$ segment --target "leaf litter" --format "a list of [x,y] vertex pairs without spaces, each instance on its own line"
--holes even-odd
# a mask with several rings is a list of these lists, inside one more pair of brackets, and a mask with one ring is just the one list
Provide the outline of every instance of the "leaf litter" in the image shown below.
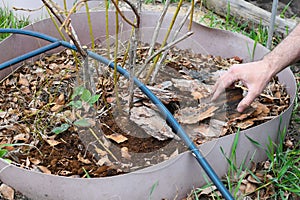
[[[155,105],[151,103],[147,97],[135,88],[133,108],[128,107],[129,98],[128,89],[129,82],[122,77],[118,80],[119,96],[122,109],[118,108],[117,98],[115,94],[112,74],[106,66],[91,61],[96,88],[95,97],[90,94],[79,98],[73,96],[76,89],[76,81],[80,72],[71,53],[67,50],[51,55],[47,55],[41,59],[32,63],[27,63],[16,72],[2,80],[0,86],[2,92],[0,96],[0,144],[20,144],[12,147],[6,157],[19,166],[25,166],[29,169],[57,175],[75,177],[85,177],[87,172],[91,177],[111,176],[130,172],[156,164],[179,154],[187,149],[166,122],[164,116],[160,115]],[[225,59],[218,56],[196,54],[189,50],[183,50],[173,47],[169,53],[167,61],[159,73],[155,83],[149,87],[153,92],[165,105],[187,132],[196,144],[201,144],[222,136],[234,133],[239,129],[246,129],[260,124],[277,116],[289,106],[289,97],[283,85],[279,83],[275,76],[266,89],[244,113],[237,113],[236,106],[248,90],[238,83],[234,89],[228,89],[214,104],[210,100],[213,86],[220,72],[225,70],[233,64],[240,63],[243,59],[236,57]],[[137,59],[141,66],[145,59],[147,44],[142,44]],[[97,52],[106,56],[107,52],[100,46]],[[119,60],[120,64],[125,55],[120,55]],[[249,185],[245,190],[253,190]],[[71,106],[77,106],[81,109],[75,109]],[[94,97],[92,103],[88,103]]]

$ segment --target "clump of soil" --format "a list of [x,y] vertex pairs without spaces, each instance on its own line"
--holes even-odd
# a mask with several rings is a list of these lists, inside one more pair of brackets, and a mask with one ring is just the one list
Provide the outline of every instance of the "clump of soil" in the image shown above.
[[[104,66],[94,61],[86,60],[83,66],[78,67],[69,49],[59,53],[47,56],[33,63],[27,63],[2,81],[0,85],[2,92],[0,96],[0,143],[5,145],[1,147],[9,152],[4,156],[18,166],[51,174],[75,177],[99,177],[110,176],[130,172],[153,165],[173,157],[187,149],[161,116],[155,106],[136,88],[133,97],[133,106],[129,112],[129,103],[130,96],[128,92],[130,82],[118,76],[118,96],[116,96],[113,73]],[[160,99],[185,129],[195,143],[200,144],[234,132],[238,129],[246,129],[271,119],[283,112],[289,106],[289,98],[283,86],[274,78],[262,95],[257,99],[245,113],[239,113],[235,111],[236,104],[242,99],[246,89],[241,85],[237,84],[235,89],[231,89],[225,92],[218,102],[214,103],[210,102],[211,89],[219,74],[233,64],[243,62],[237,57],[226,59],[216,56],[196,54],[189,50],[181,50],[174,47],[169,53],[164,66],[160,71],[155,82],[149,87]],[[138,50],[138,63],[142,64],[145,60],[146,53],[149,47],[145,44],[141,44]],[[121,55],[118,59],[121,65],[125,56]],[[86,72],[95,76],[86,77]],[[84,85],[88,78],[90,85]],[[107,54],[98,49],[99,53]]]

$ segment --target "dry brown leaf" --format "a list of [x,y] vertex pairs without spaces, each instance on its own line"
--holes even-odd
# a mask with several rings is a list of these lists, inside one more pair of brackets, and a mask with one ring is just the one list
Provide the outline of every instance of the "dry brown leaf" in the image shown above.
[[257,184],[261,183],[261,181],[259,181],[252,177],[252,175],[249,175],[247,179],[248,181],[252,183]]
[[27,156],[25,163],[26,163],[25,166],[28,167],[30,166],[30,161],[28,157]]
[[131,155],[129,154],[128,149],[127,147],[122,147],[121,150],[121,156],[126,159],[130,160],[131,159]]
[[274,96],[279,99],[281,98],[281,92],[279,91],[277,91]]
[[95,151],[102,157],[108,154],[106,153],[108,152],[101,150],[103,149],[101,149],[97,147],[95,147]]
[[98,167],[96,171],[92,172],[92,174],[98,176],[109,169],[109,166],[102,166]]
[[80,152],[77,156],[78,160],[83,163],[86,164],[91,164],[92,162],[88,159],[84,158],[81,154]]
[[53,106],[50,110],[53,112],[57,112],[63,108],[64,106],[65,105],[61,105],[57,104]]
[[57,141],[53,139],[45,139],[46,142],[52,147],[53,147],[61,143],[62,142]]
[[251,105],[254,109],[255,107],[255,110],[252,115],[253,116],[258,118],[267,116],[270,112],[270,109],[265,105],[257,101],[253,102]]
[[124,142],[128,140],[128,138],[120,134],[114,133],[115,134],[107,135],[106,134],[106,138],[110,139],[118,143],[119,144]]
[[16,148],[13,146],[5,146],[1,148],[4,149],[5,149],[9,151],[12,151]]
[[108,155],[104,155],[106,156],[100,157],[102,158],[98,160],[97,165],[99,166],[103,166],[104,164],[109,166],[112,165],[112,162],[109,160]]
[[208,195],[215,191],[217,188],[216,186],[210,186],[212,187],[208,187],[202,190],[200,194],[201,195]]
[[3,198],[7,199],[8,200],[14,200],[14,189],[3,183],[2,185],[1,183],[0,190],[1,195],[2,193]]
[[21,92],[24,94],[29,94],[30,93],[30,89],[27,87],[21,87]]
[[21,141],[25,143],[27,142],[30,137],[29,135],[21,133],[22,134],[19,134],[13,137],[13,141]]
[[254,192],[257,187],[255,184],[248,182],[246,186],[245,192],[246,194]]
[[21,85],[28,87],[29,86],[29,82],[25,75],[21,74],[20,75],[18,83]]
[[288,139],[285,141],[285,146],[289,148],[292,148],[294,146],[292,141]]
[[240,191],[244,194],[246,189],[246,185],[245,184],[241,184],[239,188]]
[[239,111],[234,111],[234,113],[233,113],[229,116],[227,117],[231,120],[228,120],[231,122],[239,120],[243,120],[247,118],[251,115],[252,115],[255,110],[254,108],[250,107],[249,107],[242,113],[237,112]]
[[270,161],[265,161],[264,164],[264,169],[269,169],[271,164]]
[[41,161],[39,159],[35,158],[29,158],[30,162],[34,164],[35,165],[37,165],[41,163]]
[[247,120],[240,122],[237,123],[236,126],[237,127],[241,129],[245,129],[250,127],[250,126],[254,125],[254,121],[252,119],[248,119],[250,120]]
[[0,111],[0,118],[2,118],[7,117],[5,116],[9,113],[7,112],[2,111],[1,113]]
[[51,172],[47,167],[40,165],[37,166],[39,170],[46,174],[51,174]]
[[65,101],[65,98],[64,93],[61,93],[58,98],[57,98],[55,102],[57,106],[58,105],[64,105]]

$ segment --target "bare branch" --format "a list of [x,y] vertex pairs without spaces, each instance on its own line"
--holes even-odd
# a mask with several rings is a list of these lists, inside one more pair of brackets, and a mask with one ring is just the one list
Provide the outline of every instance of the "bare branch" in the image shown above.
[[154,58],[161,53],[169,49],[181,41],[192,35],[194,33],[191,31],[189,32],[188,32],[181,37],[176,40],[173,41],[159,50],[149,57],[147,59],[142,67],[138,72],[136,76],[137,77],[141,76],[140,75],[145,69],[148,63]]

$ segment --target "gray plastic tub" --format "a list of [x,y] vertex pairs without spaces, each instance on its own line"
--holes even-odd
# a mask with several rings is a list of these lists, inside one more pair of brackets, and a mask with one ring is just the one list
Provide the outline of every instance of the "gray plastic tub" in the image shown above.
[[[107,200],[148,199],[153,185],[158,184],[150,197],[153,199],[160,199],[165,198],[169,199],[185,197],[193,187],[198,187],[206,183],[203,177],[204,172],[199,165],[190,152],[185,152],[171,159],[151,167],[146,168],[132,173],[110,177],[89,179],[71,178],[44,174],[22,169],[0,160],[0,179],[5,183],[13,187],[33,199],[40,200],[71,200],[96,199]],[[218,55],[224,57],[238,56],[249,62],[249,47],[251,52],[254,45],[253,41],[241,35],[225,31],[208,28],[194,22],[193,28],[194,34],[192,38],[200,43],[202,47],[196,44],[186,43],[182,43],[178,45],[182,48],[191,48],[196,52],[207,54]],[[265,150],[258,148],[249,141],[246,136],[250,137],[257,141],[264,146],[268,143],[268,136],[274,141],[277,141],[278,130],[288,126],[293,106],[292,103],[289,108],[279,116],[265,123],[250,129],[241,132],[237,149],[237,162],[240,164],[247,154],[249,159],[255,152],[254,161],[261,161],[266,159]],[[232,134],[204,144],[199,147],[201,151],[216,172],[221,178],[226,172],[228,167],[226,159],[220,150],[221,146],[228,156],[229,155],[235,134]],[[0,62],[16,57],[46,44],[46,42],[25,36],[18,35],[14,35],[0,43],[0,52],[6,52],[0,54]],[[73,15],[72,22],[82,43],[90,43],[87,21],[87,16],[83,13]],[[25,29],[41,32],[59,38],[57,31],[50,20],[48,19],[30,25]],[[294,77],[292,73],[289,69],[285,69],[279,75],[280,82],[285,84],[293,102],[295,97],[296,85]],[[94,34],[99,38],[105,34],[105,27],[104,25],[105,13],[100,11],[91,14],[94,26]],[[154,27],[159,16],[159,13],[143,13],[141,17],[142,21],[142,27]],[[261,45],[257,45],[254,58],[259,59],[269,51]],[[5,69],[0,72],[0,80],[13,71],[14,67]],[[110,13],[110,18],[111,22],[110,26],[112,35],[114,35],[114,13]],[[162,27],[167,27],[173,16],[168,16]],[[123,31],[130,30],[130,27],[124,24]],[[130,13],[125,14],[130,17]]]

